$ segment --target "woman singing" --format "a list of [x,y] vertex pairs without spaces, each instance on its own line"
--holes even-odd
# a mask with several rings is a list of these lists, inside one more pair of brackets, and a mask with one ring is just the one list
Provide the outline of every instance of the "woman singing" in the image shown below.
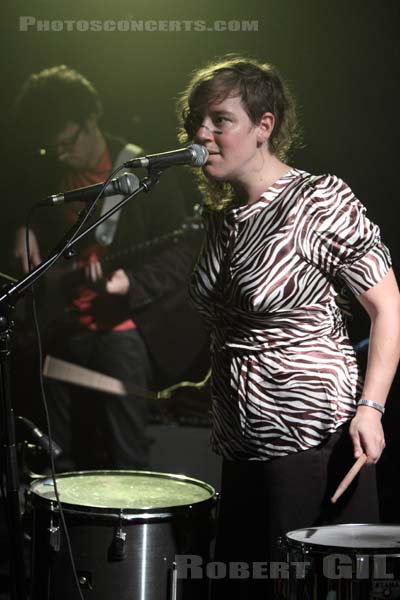
[[[376,523],[379,519],[374,466],[385,446],[381,422],[386,397],[398,362],[400,341],[400,306],[399,295],[387,248],[382,244],[378,227],[367,218],[366,211],[345,182],[333,175],[314,175],[289,165],[286,156],[298,137],[294,100],[275,67],[239,57],[228,58],[196,72],[181,100],[182,127],[181,141],[191,140],[206,147],[210,157],[203,168],[204,214],[207,237],[191,282],[191,296],[209,324],[212,338],[212,371],[213,449],[224,458],[216,559],[220,561],[275,561],[282,558],[276,540],[289,530],[331,523]],[[345,317],[347,306],[343,289],[351,290],[372,320],[368,367],[363,381],[346,330]],[[328,500],[350,466],[364,451],[368,464],[335,506]],[[244,583],[246,598],[258,598],[248,579],[232,580],[231,599]],[[258,584],[265,599],[265,581]]]

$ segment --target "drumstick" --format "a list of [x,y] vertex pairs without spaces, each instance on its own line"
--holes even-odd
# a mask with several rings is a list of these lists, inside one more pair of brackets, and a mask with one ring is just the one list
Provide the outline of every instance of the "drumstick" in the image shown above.
[[345,476],[339,485],[331,499],[331,503],[335,503],[338,499],[346,490],[367,460],[367,456],[364,452],[357,460]]

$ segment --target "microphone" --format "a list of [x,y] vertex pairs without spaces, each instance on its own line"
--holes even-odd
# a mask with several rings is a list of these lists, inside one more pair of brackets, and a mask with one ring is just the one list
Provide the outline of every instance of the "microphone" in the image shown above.
[[[86,202],[90,201],[98,195],[105,182],[79,188],[65,192],[49,196],[37,204],[40,206],[52,206],[74,201],[78,200]],[[133,193],[139,187],[139,181],[136,175],[129,173],[125,173],[120,176],[112,179],[106,186],[103,193],[103,196],[111,196],[121,194],[126,196]]]
[[50,441],[48,436],[41,431],[33,422],[26,418],[21,416],[17,416],[17,422],[23,425],[26,430],[30,433],[32,438],[40,448],[42,448],[47,454],[51,454],[51,448],[53,449],[54,457],[57,458],[62,454],[62,450],[53,440],[50,446]]
[[190,165],[196,167],[201,167],[208,161],[208,152],[206,148],[198,144],[194,144],[186,148],[146,156],[132,159],[124,163],[124,167],[129,168],[136,168],[145,167],[159,169],[164,169],[176,165]]

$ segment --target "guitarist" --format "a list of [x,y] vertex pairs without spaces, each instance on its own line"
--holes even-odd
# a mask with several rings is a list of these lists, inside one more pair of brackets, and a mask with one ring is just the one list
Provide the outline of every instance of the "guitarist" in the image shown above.
[[[181,332],[193,339],[193,332],[186,331],[184,313],[177,305],[185,298],[187,280],[198,249],[198,241],[183,242],[172,248],[167,248],[136,268],[131,264],[124,264],[104,278],[99,258],[105,250],[114,251],[159,235],[164,231],[176,228],[183,221],[183,209],[160,195],[136,199],[113,220],[108,220],[98,228],[91,239],[84,238],[75,258],[77,265],[86,264],[87,283],[73,288],[63,314],[50,328],[51,334],[45,342],[45,350],[60,358],[122,380],[130,381],[146,390],[154,384],[154,367],[160,354],[157,347],[161,327],[172,313],[162,314],[169,305],[180,313]],[[140,148],[105,134],[100,127],[101,103],[97,92],[91,83],[78,72],[65,66],[57,66],[31,75],[23,87],[17,102],[17,120],[19,131],[24,132],[23,147],[35,150],[37,164],[27,162],[31,167],[24,178],[29,189],[29,197],[39,198],[59,190],[64,191],[104,181],[115,166],[143,152]],[[120,398],[49,380],[46,384],[53,438],[65,450],[57,466],[58,470],[121,468],[148,468],[150,441],[146,431],[147,401],[139,397]],[[31,265],[36,266],[49,247],[54,245],[75,218],[80,207],[75,203],[41,212],[29,232]],[[24,227],[17,230],[14,253],[25,273],[28,269]],[[174,352],[170,345],[166,349],[161,342],[161,355],[167,357],[165,369],[167,377],[174,379],[179,360],[170,359]],[[189,361],[195,362],[198,350],[186,343],[185,354],[192,352]],[[203,349],[205,336],[200,326],[196,331]],[[189,328],[198,327],[191,311],[188,317]],[[105,198],[105,210],[115,199]],[[52,306],[44,304],[45,313],[51,314]],[[155,305],[159,314],[155,316],[152,309]],[[162,358],[158,363],[162,370],[164,366]],[[154,331],[154,323],[158,323],[158,330]]]

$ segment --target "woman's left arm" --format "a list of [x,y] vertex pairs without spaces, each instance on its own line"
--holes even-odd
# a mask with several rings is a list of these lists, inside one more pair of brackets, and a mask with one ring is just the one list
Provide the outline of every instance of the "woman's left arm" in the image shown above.
[[[391,268],[384,278],[369,290],[356,297],[367,312],[371,320],[371,327],[368,360],[364,386],[361,398],[384,406],[398,364],[400,353],[400,296],[393,270]],[[363,451],[367,456],[367,462],[371,464],[378,462],[385,445],[384,435],[381,422],[382,414],[375,408],[367,406],[358,406],[355,416],[351,421],[350,432],[354,447],[354,455],[357,459]]]

